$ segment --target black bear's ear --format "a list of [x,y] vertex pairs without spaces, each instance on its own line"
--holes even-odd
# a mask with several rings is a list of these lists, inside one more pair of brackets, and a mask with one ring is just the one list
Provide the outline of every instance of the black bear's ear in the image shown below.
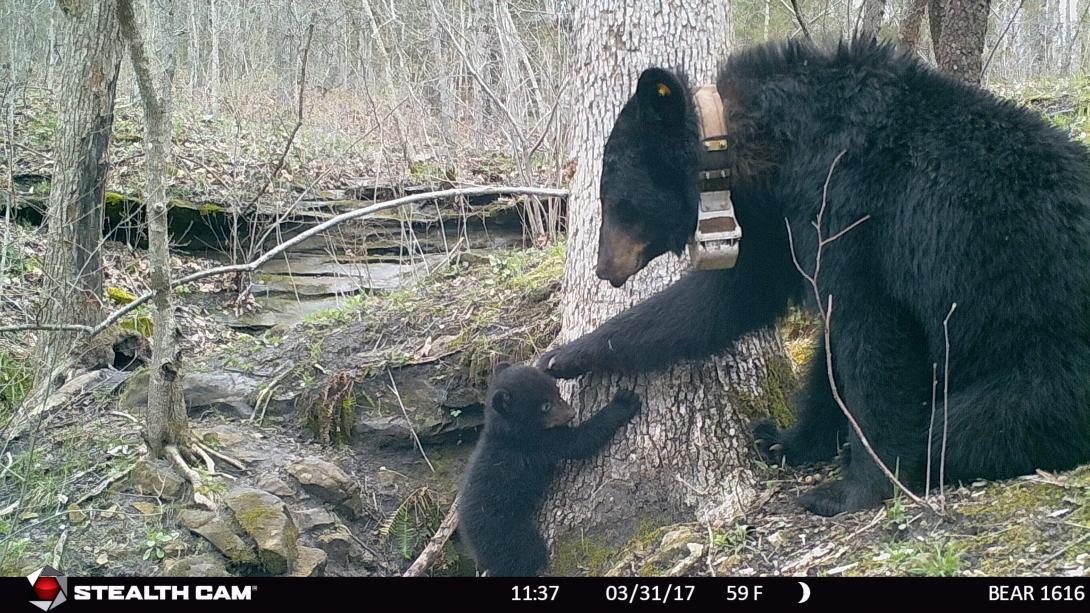
[[636,96],[639,103],[640,114],[643,119],[668,124],[680,123],[684,120],[687,106],[687,97],[689,93],[682,82],[672,72],[656,67],[645,70],[640,76],[637,87]]
[[513,365],[507,361],[501,361],[494,366],[493,372],[493,376],[497,375]]
[[490,406],[498,413],[507,417],[511,406],[511,395],[508,390],[501,388],[494,391],[493,392],[490,399]]

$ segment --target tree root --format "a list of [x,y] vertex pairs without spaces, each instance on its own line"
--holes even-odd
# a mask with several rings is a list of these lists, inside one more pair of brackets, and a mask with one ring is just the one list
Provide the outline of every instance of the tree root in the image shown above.
[[177,446],[173,445],[168,445],[163,449],[164,453],[172,463],[185,477],[191,483],[195,503],[211,511],[216,511],[216,504],[212,499],[207,489],[203,484],[200,475],[188,465]]

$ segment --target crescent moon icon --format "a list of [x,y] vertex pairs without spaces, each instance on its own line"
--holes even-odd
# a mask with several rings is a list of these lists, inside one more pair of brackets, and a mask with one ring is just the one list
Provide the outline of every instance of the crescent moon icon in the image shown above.
[[799,584],[802,589],[802,597],[798,604],[806,603],[809,600],[811,593],[809,586],[804,582],[798,581]]

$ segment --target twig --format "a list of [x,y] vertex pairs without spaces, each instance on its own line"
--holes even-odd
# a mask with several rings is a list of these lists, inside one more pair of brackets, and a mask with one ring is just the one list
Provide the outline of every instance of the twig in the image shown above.
[[420,555],[404,573],[402,577],[419,577],[431,566],[457,526],[458,520],[458,511],[461,500],[460,494],[455,498],[441,524]]
[[[247,468],[246,464],[241,461],[230,456],[222,453],[200,442],[194,441],[194,446],[213,456],[222,460],[240,470],[246,470]],[[230,476],[228,475],[223,475],[221,472],[221,476]]]
[[52,553],[52,565],[56,568],[61,567],[61,559],[68,535],[68,530],[66,525],[62,530],[57,542]]
[[102,481],[89,492],[78,499],[74,504],[78,506],[91,499],[97,496],[107,489],[110,485],[128,476],[135,467],[134,465],[122,471],[113,474]]
[[1090,539],[1090,532],[1088,532],[1077,539],[1076,539],[1058,551],[1052,554],[1037,564],[1036,568],[1038,569],[1058,558],[1074,547],[1083,543]]
[[250,210],[256,206],[260,198],[264,195],[275,178],[282,169],[298,132],[303,124],[303,113],[306,73],[310,48],[315,26],[313,19],[308,26],[304,45],[302,50],[300,70],[298,80],[298,96],[296,120],[277,163],[251,201],[243,208],[243,212]]
[[936,407],[936,395],[938,383],[937,376],[937,363],[933,363],[933,375],[932,384],[931,407],[928,433],[925,478],[925,484],[924,497],[928,496],[931,480],[933,455],[932,450],[934,423]]
[[797,0],[791,0],[791,7],[798,23],[804,35],[808,40],[812,41],[813,39],[808,27],[806,24]]
[[108,414],[117,416],[125,418],[138,425],[140,424],[139,420],[135,417],[127,413],[121,411],[113,410],[108,412]]
[[392,390],[397,400],[413,439],[423,458],[433,473],[436,472],[434,467],[428,458],[425,452],[421,442],[412,424],[406,409],[403,403],[394,379],[391,370],[387,368]]
[[250,417],[249,421],[259,423],[263,422],[267,406],[271,399],[275,389],[280,383],[292,370],[291,364],[285,367],[277,374],[259,391],[255,401],[255,405],[254,410]]
[[949,368],[950,348],[948,323],[957,306],[956,302],[951,305],[950,310],[943,322],[945,351],[944,366],[943,399],[944,403],[942,444],[939,469],[940,475],[940,499],[943,499],[944,491],[944,482],[948,429],[948,398]]
[[828,239],[822,238],[822,224],[828,201],[828,190],[834,170],[848,150],[843,150],[833,159],[823,186],[821,206],[816,219],[812,224],[816,230],[818,240],[813,273],[807,273],[798,260],[789,219],[785,219],[792,259],[797,270],[808,282],[812,288],[823,326],[823,338],[825,347],[827,375],[834,400],[846,418],[868,454],[887,478],[917,504],[937,512],[934,507],[907,488],[888,467],[874,450],[859,424],[840,395],[833,369],[833,358],[831,338],[831,322],[833,310],[833,295],[829,294],[824,309],[818,283],[823,248],[869,218],[869,214],[854,222]]
[[51,324],[37,323],[35,324],[21,324],[5,326],[0,327],[0,332],[15,332],[36,330],[39,331],[66,331],[81,332],[91,334],[95,331],[91,326],[72,324]]
[[996,39],[980,72],[980,80],[983,81],[994,55],[998,47],[1010,29],[1014,21],[1024,5],[1025,0],[1020,0],[1019,4],[1013,12],[1004,29]]

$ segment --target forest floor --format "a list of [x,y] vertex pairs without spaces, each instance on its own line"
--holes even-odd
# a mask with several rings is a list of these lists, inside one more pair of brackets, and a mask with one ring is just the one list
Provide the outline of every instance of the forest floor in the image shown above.
[[[190,372],[186,390],[194,432],[211,447],[245,462],[243,471],[220,462],[200,474],[219,497],[246,485],[273,493],[298,530],[296,546],[322,562],[300,555],[292,572],[384,575],[402,572],[435,528],[451,501],[481,422],[483,385],[497,359],[526,359],[546,348],[557,331],[563,243],[542,249],[517,244],[442,255],[409,285],[381,291],[361,291],[289,323],[245,328],[223,314],[265,308],[251,300],[242,302],[231,279],[210,279],[180,295],[182,341]],[[568,574],[680,575],[1086,575],[1090,570],[1090,466],[1059,475],[1041,473],[1007,481],[949,485],[938,516],[899,497],[876,509],[826,519],[808,514],[794,500],[799,492],[836,474],[834,465],[797,469],[762,466],[755,504],[737,521],[718,525],[682,524],[649,528],[618,551],[587,545],[578,560],[557,560],[552,572]],[[139,371],[116,371],[53,416],[35,434],[0,448],[0,575],[22,574],[47,562],[75,575],[184,573],[186,568],[241,573],[265,572],[249,560],[229,560],[187,523],[188,495],[151,478],[141,460],[139,412],[146,379]],[[335,190],[356,184],[439,184],[453,173],[481,183],[513,182],[514,168],[499,155],[480,155],[459,164],[393,162],[378,148],[344,161],[353,139],[304,136],[263,199],[292,200],[300,189]],[[249,202],[284,140],[251,127],[182,114],[178,140],[183,159],[174,197],[228,208]],[[20,322],[39,305],[44,243],[42,230],[25,221],[4,226],[9,273],[0,296],[0,325]],[[47,183],[52,119],[39,106],[27,105],[20,126],[16,185],[31,203]],[[1083,141],[1090,141],[1090,81],[1019,90],[1019,95]],[[29,388],[31,334],[0,336],[0,424]],[[106,281],[118,302],[146,290],[147,263],[139,243],[105,242]],[[120,111],[110,190],[129,198],[140,191],[138,119],[130,109]],[[797,363],[805,362],[813,348],[814,323],[795,314],[780,324],[790,354]],[[471,574],[464,551],[455,538],[433,571],[439,574]],[[200,270],[222,260],[214,253],[178,250],[173,263],[177,272]],[[299,472],[302,465],[329,471],[320,488]]]

